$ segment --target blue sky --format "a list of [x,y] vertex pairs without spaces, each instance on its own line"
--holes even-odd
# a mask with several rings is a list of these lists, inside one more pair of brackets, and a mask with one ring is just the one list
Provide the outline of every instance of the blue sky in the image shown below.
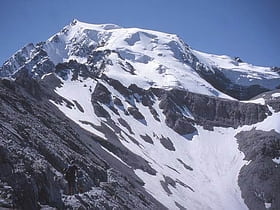
[[193,48],[198,50],[215,54],[225,54],[233,57],[237,56],[241,57],[244,61],[257,65],[270,66],[280,66],[280,0],[143,0],[139,1],[127,0],[52,0],[0,0],[0,65],[12,55],[16,51],[26,44],[31,42],[35,43],[45,40],[76,18],[81,21],[92,23],[114,23],[124,27],[134,27],[143,28],[178,34],[185,42]]

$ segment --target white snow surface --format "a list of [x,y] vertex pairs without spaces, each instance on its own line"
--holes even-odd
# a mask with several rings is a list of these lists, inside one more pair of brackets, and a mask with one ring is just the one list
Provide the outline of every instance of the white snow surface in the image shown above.
[[264,203],[265,204],[265,208],[268,209],[272,208],[271,207],[271,203],[266,203],[268,202]]
[[[118,134],[122,144],[134,153],[140,156],[149,162],[150,166],[158,172],[155,176],[149,174],[139,169],[134,171],[145,183],[144,188],[161,203],[170,209],[178,209],[176,203],[189,209],[213,209],[217,210],[221,209],[247,209],[241,196],[240,189],[237,182],[239,172],[242,166],[248,162],[243,160],[244,154],[238,150],[238,145],[234,136],[242,130],[252,129],[255,125],[249,126],[244,126],[236,129],[230,128],[214,128],[214,131],[208,131],[199,126],[195,126],[199,132],[193,135],[183,136],[176,133],[164,123],[165,117],[159,107],[158,101],[153,105],[154,109],[159,113],[161,122],[154,120],[148,108],[139,103],[135,102],[136,106],[145,117],[145,123],[139,121],[135,119],[130,115],[125,115],[123,111],[119,110],[120,116],[117,115],[104,105],[103,108],[110,113],[112,119],[121,128],[125,131]],[[78,81],[65,80],[61,87],[55,91],[69,101],[77,100],[84,109],[84,114],[75,106],[71,109],[64,104],[54,104],[63,112],[81,126],[89,131],[102,137],[101,133],[90,126],[82,124],[80,120],[88,121],[95,125],[100,125],[101,118],[96,117],[91,107],[89,85],[93,86],[97,82],[92,80]],[[129,133],[125,127],[118,123],[119,116],[128,122],[134,133],[133,137],[139,142],[139,145],[135,144],[127,135]],[[120,98],[124,105],[125,110],[129,105],[122,95],[105,83],[102,83],[112,92],[112,97],[116,97]],[[168,188],[171,193],[167,193],[162,186],[162,182],[164,182],[164,177],[170,177],[176,182],[175,188],[168,184]],[[162,137],[169,138],[174,146],[175,151],[170,151],[163,146],[160,141]],[[274,112],[272,116],[267,118],[267,122],[258,123],[257,125],[260,129],[266,123],[270,124],[270,128],[276,129],[273,115],[278,114]],[[145,142],[139,135],[147,135],[152,138],[153,144]],[[111,151],[103,149],[124,164],[123,160]],[[192,168],[193,170],[187,169],[184,164]],[[87,87],[83,86],[87,83]]]
[[277,158],[274,158],[271,160],[277,164],[280,164],[280,157],[275,157]]
[[[153,106],[159,115],[161,122],[155,121],[148,108],[135,101],[135,105],[145,117],[145,121],[141,122],[135,119],[130,115],[125,115],[123,111],[119,110],[120,117],[103,104],[103,108],[110,113],[112,119],[124,132],[118,134],[122,144],[131,151],[148,161],[151,167],[157,171],[155,176],[149,174],[139,169],[134,171],[145,183],[144,188],[161,203],[170,209],[178,209],[176,203],[189,209],[213,209],[217,210],[228,209],[248,209],[242,198],[239,186],[237,181],[239,172],[242,166],[248,163],[244,158],[244,154],[238,150],[238,145],[235,136],[237,133],[255,128],[260,130],[269,131],[273,129],[277,132],[280,132],[279,122],[280,114],[272,111],[272,115],[267,117],[264,121],[250,126],[246,125],[236,129],[230,128],[216,128],[212,131],[204,130],[201,126],[196,126],[198,133],[186,136],[182,136],[176,133],[164,123],[165,117],[159,107],[158,100]],[[56,89],[57,93],[66,99],[72,102],[76,100],[83,108],[85,112],[81,112],[75,105],[72,109],[66,106],[66,103],[60,104],[54,104],[70,118],[82,127],[99,136],[105,138],[103,134],[91,126],[81,123],[81,120],[86,121],[98,126],[102,120],[95,115],[90,101],[90,92],[89,87],[94,88],[96,82],[91,79],[83,80],[81,77],[78,81],[62,80],[63,84],[61,87]],[[139,142],[138,146],[128,137],[129,131],[118,122],[117,118],[123,118],[131,126],[133,133],[133,137]],[[103,83],[112,94],[112,97],[118,97],[123,103],[125,109],[131,105],[125,100],[124,96],[107,84]],[[168,150],[161,144],[160,139],[161,137],[169,138],[174,146],[175,151]],[[168,185],[169,193],[165,191],[162,185],[164,181],[164,177],[171,177],[176,183],[175,187]],[[147,143],[140,136],[148,135],[152,138],[153,144]],[[103,149],[124,164],[123,160],[111,151]],[[193,170],[187,169],[184,164],[192,168]],[[192,116],[186,110],[186,114]],[[277,163],[278,159],[272,160]]]
[[228,56],[224,55],[215,55],[202,52],[196,50],[192,50],[193,54],[203,63],[210,68],[217,67],[222,68],[223,72],[226,76],[228,78],[235,83],[241,85],[248,86],[253,84],[262,86],[269,89],[275,89],[279,84],[279,73],[272,71],[270,67],[264,67],[256,66],[243,62],[238,62],[232,58]]
[[[94,90],[96,83],[93,79],[87,79],[85,80],[79,79],[75,81],[71,81],[72,75],[70,71],[67,80],[61,79],[62,83],[61,87],[56,89],[55,92],[60,95],[65,99],[72,103],[74,106],[70,108],[66,106],[66,102],[61,103],[63,104],[58,104],[53,101],[50,101],[59,108],[67,117],[71,119],[83,128],[91,132],[100,137],[105,138],[105,135],[94,128],[89,124],[81,123],[84,122],[89,122],[95,125],[100,125],[101,119],[96,116],[93,109],[91,102],[91,90]],[[74,101],[75,101],[82,107],[84,112],[81,112],[77,106]]]
[[254,103],[258,104],[265,105],[265,99],[263,98],[256,98],[258,99],[254,99],[246,101],[241,101],[244,103]]
[[280,93],[273,93],[271,96],[275,98],[280,97]]

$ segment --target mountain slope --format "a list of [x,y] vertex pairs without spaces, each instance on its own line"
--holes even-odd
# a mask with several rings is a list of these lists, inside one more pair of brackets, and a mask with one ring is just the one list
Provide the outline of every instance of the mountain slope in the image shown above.
[[[262,209],[266,208],[277,209],[280,205],[279,171],[278,162],[280,156],[279,135],[280,91],[276,89],[280,84],[279,74],[273,68],[253,66],[226,56],[219,56],[203,53],[192,49],[175,35],[134,28],[126,29],[112,24],[96,25],[84,23],[75,20],[45,42],[35,45],[29,44],[10,58],[0,69],[0,75],[7,78],[0,80],[1,118],[1,160],[0,165],[7,173],[1,175],[0,180],[6,191],[0,187],[1,197],[7,206],[13,206],[31,209],[50,206],[60,208],[82,208],[111,209],[115,207],[132,209]],[[63,169],[70,159],[76,159],[85,178],[83,182],[84,188],[81,193],[73,196],[67,195],[62,176]],[[20,195],[20,190],[28,188],[33,189]],[[32,195],[32,200],[25,201],[28,194]],[[257,95],[269,90],[273,91]],[[22,159],[21,165],[17,160]]]

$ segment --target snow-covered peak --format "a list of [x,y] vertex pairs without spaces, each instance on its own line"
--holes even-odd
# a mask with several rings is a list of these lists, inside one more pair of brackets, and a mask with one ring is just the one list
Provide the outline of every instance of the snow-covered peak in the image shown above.
[[122,28],[118,25],[114,24],[91,24],[84,22],[82,22],[76,19],[72,19],[74,20],[70,23],[70,26],[74,28],[77,27],[86,29],[97,30],[106,30],[117,29]]
[[233,83],[245,86],[249,86],[253,84],[256,85],[260,85],[266,88],[271,89],[277,88],[275,87],[279,85],[280,78],[277,72],[273,71],[271,67],[265,67],[257,66],[241,61],[241,62],[234,59],[229,56],[225,55],[217,55],[200,52],[196,50],[192,50],[192,52],[199,60],[203,64],[210,68],[218,68],[222,70],[223,74],[227,76]]
[[[100,69],[102,65],[102,73],[110,77],[119,81],[126,86],[134,84],[146,89],[153,87],[169,89],[174,88],[185,89],[189,91],[212,96],[232,99],[227,93],[234,93],[254,85],[260,86],[259,91],[251,95],[251,89],[249,96],[256,95],[262,91],[275,89],[280,85],[279,74],[268,67],[259,67],[237,61],[227,56],[221,56],[204,53],[194,50],[184,43],[177,35],[150,30],[137,28],[124,28],[114,24],[91,24],[82,22],[74,19],[70,24],[66,26],[59,32],[55,34],[46,41],[39,44],[32,48],[23,48],[17,58],[13,57],[0,71],[0,76],[7,76],[12,75],[24,66],[33,74],[37,75],[42,76],[42,71],[38,75],[37,68],[39,63],[53,69],[55,65],[75,59],[78,63],[87,65],[89,69]],[[98,52],[106,52],[107,50],[111,53],[103,53],[102,57],[98,61],[91,62]],[[233,97],[240,98],[247,98],[245,97],[236,97],[234,94]],[[49,68],[46,73],[52,72]]]
[[[77,59],[86,62],[86,58],[91,52],[81,53],[82,52],[99,48],[98,50],[107,49],[113,50],[126,49],[126,51],[133,51],[140,52],[142,55],[144,50],[152,51],[158,45],[167,45],[171,42],[179,42],[179,38],[175,35],[137,28],[123,28],[114,24],[91,24],[82,22],[75,19],[58,33],[49,38],[46,42],[44,48],[55,63],[63,62],[72,59]],[[157,48],[164,50],[168,47],[159,47]],[[176,48],[171,50],[176,51]],[[174,47],[178,46],[171,46]]]

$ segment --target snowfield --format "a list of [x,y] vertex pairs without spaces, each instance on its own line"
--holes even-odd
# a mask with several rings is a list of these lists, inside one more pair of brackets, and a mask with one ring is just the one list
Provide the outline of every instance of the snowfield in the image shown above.
[[[234,136],[244,128],[242,127],[237,129],[229,128],[215,128],[214,131],[208,131],[199,126],[196,127],[199,132],[188,136],[181,136],[163,123],[165,118],[157,103],[153,106],[160,115],[161,122],[155,121],[149,112],[149,109],[138,102],[137,107],[145,117],[146,125],[133,118],[131,115],[128,116],[121,112],[119,117],[107,107],[103,106],[110,114],[115,122],[120,117],[129,122],[135,137],[139,142],[139,145],[133,143],[125,133],[119,136],[123,145],[133,152],[146,159],[149,163],[157,172],[156,176],[151,175],[139,169],[134,171],[145,183],[145,189],[164,205],[170,209],[174,209],[178,208],[176,203],[187,208],[196,209],[247,209],[246,205],[241,197],[241,193],[237,181],[238,175],[241,168],[247,162],[243,160],[244,156],[238,149],[238,145]],[[91,108],[90,103],[86,98],[91,97],[86,94],[88,91],[83,84],[89,84],[93,85],[92,81],[76,82],[65,81],[63,87],[56,89],[57,93],[70,101],[77,100],[86,112],[82,113],[76,108],[71,109],[63,105],[57,105],[60,110],[77,123],[88,130],[99,135],[99,132],[85,125],[80,123],[81,119],[97,125],[101,125]],[[162,137],[170,139],[175,150],[173,151],[167,149],[161,144],[160,139]],[[146,134],[152,138],[153,144],[145,142],[140,136]],[[112,89],[112,93],[124,101],[125,100],[122,95]],[[165,183],[169,177],[175,182],[172,184]],[[243,126],[248,129],[255,127],[254,126]],[[273,118],[271,117],[266,120],[273,122]],[[260,122],[258,126],[263,125]],[[119,159],[115,154],[113,156]],[[130,105],[124,104],[125,107]]]
[[[126,133],[122,133],[119,136],[123,145],[133,152],[147,160],[153,169],[157,171],[156,175],[151,175],[139,169],[134,172],[145,182],[144,186],[147,192],[154,196],[160,202],[170,209],[176,209],[180,205],[190,209],[213,209],[217,210],[228,209],[247,209],[241,196],[240,189],[237,182],[239,172],[242,166],[248,162],[244,160],[244,154],[238,150],[238,146],[235,135],[241,131],[251,130],[253,128],[267,131],[274,129],[280,133],[279,122],[280,117],[279,113],[274,113],[262,122],[249,126],[243,126],[236,129],[230,128],[221,128],[215,127],[213,131],[204,130],[201,126],[196,126],[198,132],[188,136],[182,136],[176,133],[164,123],[165,117],[159,108],[157,103],[153,106],[160,115],[161,122],[156,121],[149,112],[148,108],[137,102],[136,106],[145,117],[146,124],[141,123],[130,115],[126,115],[121,111],[119,117],[107,107],[103,106],[110,114],[115,122],[120,117],[129,122],[135,137],[139,142],[139,145],[133,143]],[[87,99],[85,102],[86,95],[84,91],[88,92],[83,84],[90,81],[78,82],[72,82],[66,81],[62,87],[57,89],[57,93],[71,101],[75,100],[79,102],[83,108],[89,107],[82,113],[78,113],[77,108],[71,109],[63,105],[57,105],[59,109],[81,126],[95,134],[99,132],[80,123],[82,119],[97,125],[101,125],[95,116]],[[162,137],[170,139],[175,151],[169,150],[162,145],[160,141]],[[151,137],[153,142],[152,144],[145,141],[140,136],[145,134]],[[122,100],[125,101],[122,95],[113,89],[110,91]],[[112,155],[123,162],[116,154]],[[272,160],[278,163],[278,159]],[[123,106],[128,107],[128,103]],[[74,94],[71,90],[75,89]],[[123,127],[124,130],[128,129]]]

